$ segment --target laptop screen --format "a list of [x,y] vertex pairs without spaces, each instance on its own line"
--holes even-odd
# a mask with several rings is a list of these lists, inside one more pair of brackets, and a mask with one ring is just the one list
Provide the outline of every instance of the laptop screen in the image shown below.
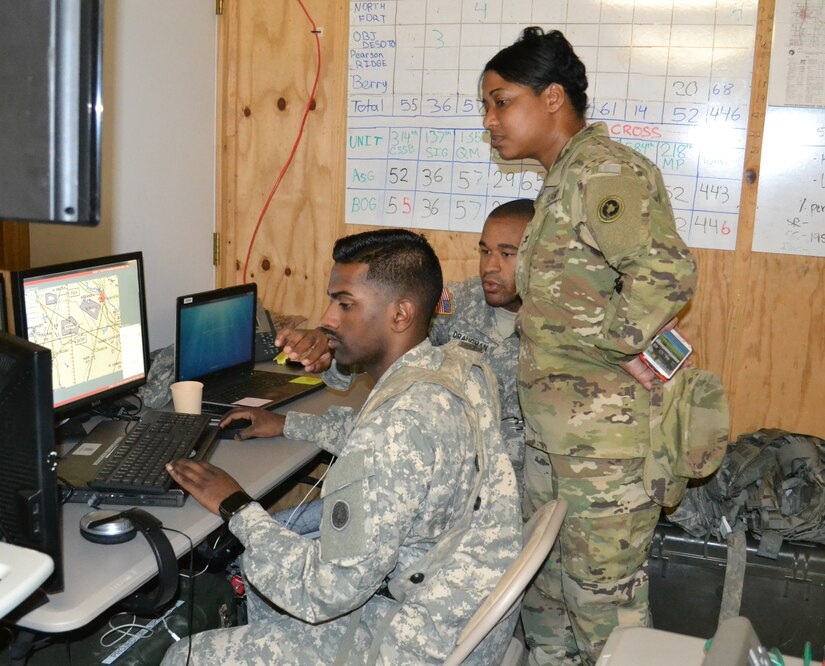
[[254,364],[254,349],[256,285],[252,284],[215,290],[178,298],[177,312],[176,375],[178,380],[194,380],[232,368],[246,365],[250,367]]

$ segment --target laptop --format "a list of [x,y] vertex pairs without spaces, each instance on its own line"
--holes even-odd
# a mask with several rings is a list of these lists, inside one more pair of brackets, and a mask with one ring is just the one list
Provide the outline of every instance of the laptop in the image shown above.
[[236,406],[271,408],[282,405],[324,387],[323,381],[317,376],[272,365],[272,371],[255,370],[255,350],[257,286],[253,283],[223,288],[177,297],[176,311],[175,381],[194,380],[204,383],[202,409],[205,413],[221,414]]

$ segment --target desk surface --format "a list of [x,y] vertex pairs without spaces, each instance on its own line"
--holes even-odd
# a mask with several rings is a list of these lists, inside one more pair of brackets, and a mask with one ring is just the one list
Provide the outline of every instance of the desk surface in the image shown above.
[[0,620],[37,589],[48,577],[54,569],[54,564],[51,557],[43,553],[4,542],[0,542]]
[[[88,542],[79,533],[79,520],[90,508],[82,504],[67,504],[62,507],[62,544],[65,587],[63,592],[50,595],[48,603],[15,620],[15,624],[29,629],[51,633],[69,631],[85,625],[118,601],[137,589],[157,573],[156,561],[146,540],[139,536],[125,544],[103,545]],[[320,450],[312,444],[278,438],[243,441],[222,440],[209,461],[226,470],[253,496],[260,497],[313,459]],[[164,526],[182,531],[196,544],[221,524],[221,519],[190,498],[182,507],[142,507],[160,519]],[[350,391],[343,393],[327,389],[304,396],[278,411],[285,412],[289,410],[321,414],[332,405],[347,405],[358,408],[370,392],[367,380],[358,380]],[[178,558],[189,550],[189,542],[183,535],[166,531]]]

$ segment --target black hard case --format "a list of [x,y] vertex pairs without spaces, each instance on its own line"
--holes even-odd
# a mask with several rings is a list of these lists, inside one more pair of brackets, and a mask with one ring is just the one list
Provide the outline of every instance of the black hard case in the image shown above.
[[[805,640],[811,640],[815,655],[820,657],[825,639],[825,545],[799,542],[784,542],[776,561],[757,555],[758,541],[749,534],[747,540],[747,562],[740,614],[748,618],[763,645],[769,648],[778,647],[783,654],[802,657]],[[662,520],[658,525],[651,545],[649,563],[650,587],[650,605],[654,628],[706,638],[714,635],[718,622],[727,558],[727,546],[711,537],[699,538],[693,537],[681,528]]]

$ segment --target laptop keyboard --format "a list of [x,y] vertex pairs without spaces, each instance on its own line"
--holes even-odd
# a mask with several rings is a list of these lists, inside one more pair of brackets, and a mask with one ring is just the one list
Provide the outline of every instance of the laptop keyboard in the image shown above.
[[203,401],[230,404],[247,397],[257,397],[265,395],[268,390],[275,389],[288,383],[296,377],[289,374],[262,371],[243,376],[236,382],[216,387],[204,388]]
[[96,490],[114,492],[129,492],[153,494],[162,494],[169,490],[173,482],[165,469],[166,462],[190,456],[209,427],[210,417],[205,415],[180,414],[171,412],[148,411],[127,435],[125,441],[118,446],[104,463],[88,486]]

